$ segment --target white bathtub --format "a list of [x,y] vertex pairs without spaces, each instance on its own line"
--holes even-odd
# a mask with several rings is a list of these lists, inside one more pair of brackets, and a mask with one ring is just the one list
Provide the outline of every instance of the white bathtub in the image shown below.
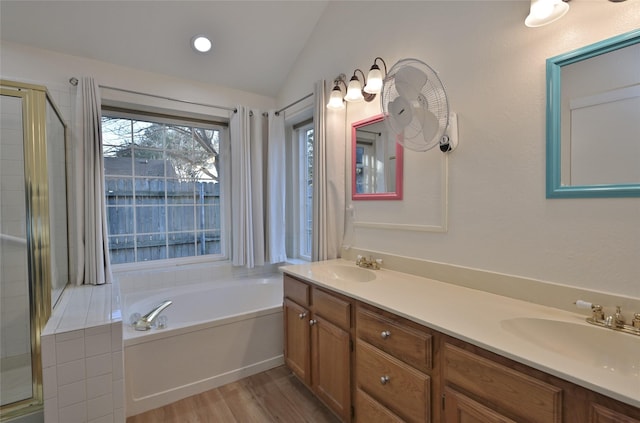
[[128,324],[124,325],[124,337],[126,414],[130,416],[174,402],[181,399],[283,364],[282,276],[278,274],[267,277],[252,277],[158,290],[154,292],[140,292],[126,294],[123,300],[123,321],[128,323],[130,314],[136,312],[144,314],[163,301],[171,299],[174,303],[161,314],[169,318],[166,329],[152,329],[148,331],[135,331]]

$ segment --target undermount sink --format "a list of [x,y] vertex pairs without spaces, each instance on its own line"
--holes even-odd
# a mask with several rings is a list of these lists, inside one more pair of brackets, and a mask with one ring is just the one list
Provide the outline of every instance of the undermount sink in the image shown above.
[[501,321],[502,328],[513,335],[538,347],[590,365],[594,367],[617,373],[621,376],[640,378],[640,337],[617,332],[610,329],[579,323],[537,318],[514,318]]
[[374,271],[353,266],[341,265],[334,264],[336,265],[330,265],[323,268],[329,275],[331,278],[344,281],[353,282],[368,282],[376,279],[376,275]]

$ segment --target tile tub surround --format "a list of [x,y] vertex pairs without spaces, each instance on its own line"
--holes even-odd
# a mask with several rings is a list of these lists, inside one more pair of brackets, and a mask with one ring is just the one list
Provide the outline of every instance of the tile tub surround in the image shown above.
[[[355,282],[340,278],[332,277],[328,267],[338,265],[356,267],[353,262],[339,259],[302,265],[283,266],[283,272],[380,308],[469,343],[636,407],[640,407],[640,380],[637,376],[622,374],[593,366],[588,362],[532,346],[504,329],[502,322],[508,319],[522,318],[547,319],[581,325],[587,325],[582,314],[567,311],[423,277],[386,269],[375,271],[376,279],[369,282]],[[635,337],[634,335],[616,334],[623,337]],[[611,330],[593,327],[607,333]],[[637,356],[630,350],[631,357]],[[640,338],[637,344],[640,348]]]
[[122,334],[123,327],[120,314],[119,289],[116,283],[98,286],[67,286],[41,336],[43,379],[44,411],[45,423],[125,423],[124,394],[124,362]]

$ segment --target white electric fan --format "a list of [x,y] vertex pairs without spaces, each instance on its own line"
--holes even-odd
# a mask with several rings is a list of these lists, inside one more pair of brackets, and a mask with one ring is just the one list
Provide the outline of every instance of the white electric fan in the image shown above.
[[439,145],[442,152],[452,151],[457,143],[457,134],[453,137],[446,133],[455,117],[450,115],[448,101],[443,85],[436,72],[424,62],[416,59],[402,59],[392,66],[384,80],[381,96],[381,104],[386,123],[392,133],[398,136],[398,141],[406,148],[416,151],[427,151]]

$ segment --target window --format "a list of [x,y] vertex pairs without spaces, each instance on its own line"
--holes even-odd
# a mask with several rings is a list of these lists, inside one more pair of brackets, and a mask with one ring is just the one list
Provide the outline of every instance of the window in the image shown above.
[[220,173],[221,149],[225,151],[227,132],[225,127],[211,123],[194,122],[156,117],[141,117],[134,114],[105,110],[103,114],[102,125],[109,248],[112,264],[119,264],[202,256],[221,259],[227,258],[224,217],[224,175]]
[[298,170],[299,174],[299,185],[298,189],[299,207],[300,212],[298,225],[299,243],[299,249],[298,253],[299,257],[311,261],[313,220],[313,156],[314,134],[313,123],[309,123],[301,127],[297,128],[299,152],[299,166]]

